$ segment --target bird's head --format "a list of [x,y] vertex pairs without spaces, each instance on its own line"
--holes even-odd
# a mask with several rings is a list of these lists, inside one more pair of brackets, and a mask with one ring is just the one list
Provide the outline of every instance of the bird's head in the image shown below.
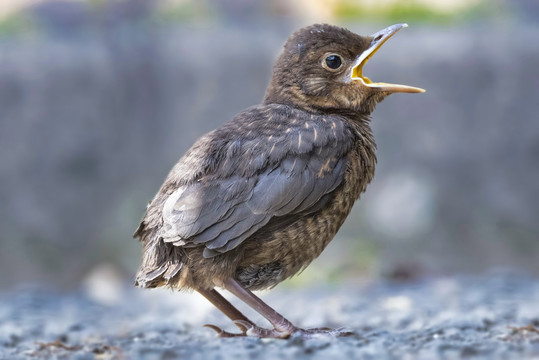
[[272,78],[265,97],[265,103],[283,103],[314,111],[349,111],[370,114],[374,109],[375,105],[390,94],[398,92],[411,93],[422,93],[423,89],[409,86],[372,81],[363,74],[363,68],[366,63],[385,42],[407,24],[394,25],[369,36],[360,36],[340,27],[324,24],[317,24],[299,30],[290,36],[274,66]]

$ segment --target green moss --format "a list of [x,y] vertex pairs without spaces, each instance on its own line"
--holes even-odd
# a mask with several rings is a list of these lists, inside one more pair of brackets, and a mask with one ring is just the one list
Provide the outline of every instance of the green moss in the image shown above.
[[485,2],[481,2],[470,6],[460,11],[450,12],[444,12],[426,4],[415,1],[401,1],[390,5],[370,6],[364,6],[359,2],[344,0],[337,3],[335,9],[335,13],[337,18],[344,21],[359,20],[373,22],[403,22],[449,24],[465,21],[473,20],[479,18],[491,17],[495,15],[491,10],[492,6]]
[[206,20],[211,19],[214,15],[210,7],[206,6],[205,2],[187,2],[185,3],[178,4],[171,6],[166,6],[161,8],[154,14],[153,19],[160,23],[167,23],[190,22],[201,20]]
[[336,253],[327,257],[323,254],[320,259],[317,259],[309,266],[299,276],[295,276],[283,282],[283,286],[292,288],[299,287],[305,287],[323,284],[324,286],[338,285],[347,280],[357,278],[370,276],[377,260],[379,255],[379,250],[375,242],[368,239],[341,238],[335,241],[347,242],[336,259]]
[[0,36],[10,36],[22,34],[27,34],[35,32],[35,26],[31,20],[28,17],[21,14],[14,14],[1,19],[0,20]]
[[364,273],[370,272],[379,256],[379,249],[377,245],[374,241],[367,239],[356,239],[351,246],[351,253],[352,261],[357,272]]

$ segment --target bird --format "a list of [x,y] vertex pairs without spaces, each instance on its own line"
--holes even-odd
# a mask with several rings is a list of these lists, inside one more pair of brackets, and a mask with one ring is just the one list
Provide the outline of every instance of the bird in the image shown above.
[[[360,196],[373,178],[376,164],[376,147],[370,124],[371,114],[378,103],[392,93],[420,93],[426,91],[417,87],[373,81],[363,75],[363,67],[382,45],[407,24],[395,24],[369,36],[361,36],[341,27],[327,24],[315,24],[297,30],[286,41],[277,59],[262,103],[242,111],[220,127],[202,136],[173,167],[159,190],[147,207],[146,212],[134,235],[143,244],[141,264],[136,276],[135,285],[143,288],[165,287],[198,292],[230,319],[239,329],[239,333],[228,332],[215,325],[206,325],[222,337],[246,336],[286,339],[293,335],[307,338],[323,334],[342,336],[345,330],[328,328],[306,329],[298,327],[255,295],[253,291],[271,288],[300,272],[316,258],[334,237]],[[267,319],[273,328],[259,327],[229,302],[217,289],[224,289]]]

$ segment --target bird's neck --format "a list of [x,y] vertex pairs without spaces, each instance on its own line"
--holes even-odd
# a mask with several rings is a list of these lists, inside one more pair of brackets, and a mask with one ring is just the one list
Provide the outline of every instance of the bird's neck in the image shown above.
[[312,113],[316,112],[312,105],[308,103],[304,96],[301,94],[301,90],[299,88],[282,83],[280,83],[279,79],[272,79],[272,80],[266,91],[266,93],[263,102],[264,105],[275,104],[286,105],[294,108],[298,108]]
[[318,115],[338,115],[354,121],[366,122],[370,122],[370,113],[364,112],[357,109],[349,109],[338,107],[330,107],[327,102],[322,101],[319,103],[312,99],[308,99],[302,94],[300,89],[291,86],[287,87],[281,86],[274,86],[270,85],[267,90],[263,102],[264,105],[275,104],[284,105]]

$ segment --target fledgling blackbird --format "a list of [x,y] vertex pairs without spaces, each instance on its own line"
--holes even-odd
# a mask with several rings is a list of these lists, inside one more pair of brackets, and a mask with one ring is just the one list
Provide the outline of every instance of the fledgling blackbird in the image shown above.
[[[136,285],[147,288],[166,286],[176,289],[193,289],[201,294],[233,321],[241,331],[238,335],[226,332],[213,325],[207,325],[223,336],[250,336],[286,338],[295,333],[307,337],[316,333],[341,334],[340,330],[320,329],[303,330],[295,326],[253,294],[251,290],[271,288],[302,270],[321,253],[337,232],[354,204],[373,177],[376,160],[375,145],[370,126],[370,115],[378,102],[394,92],[419,93],[424,89],[401,85],[373,82],[362,74],[363,66],[386,41],[406,24],[393,25],[370,36],[360,36],[340,27],[318,24],[301,29],[289,37],[274,66],[273,74],[262,104],[243,111],[222,126],[199,139],[172,169],[161,188],[148,206],[147,211],[135,234],[143,243],[142,263],[136,277]],[[274,329],[259,328],[216,291],[215,287],[225,288],[266,318]]]

